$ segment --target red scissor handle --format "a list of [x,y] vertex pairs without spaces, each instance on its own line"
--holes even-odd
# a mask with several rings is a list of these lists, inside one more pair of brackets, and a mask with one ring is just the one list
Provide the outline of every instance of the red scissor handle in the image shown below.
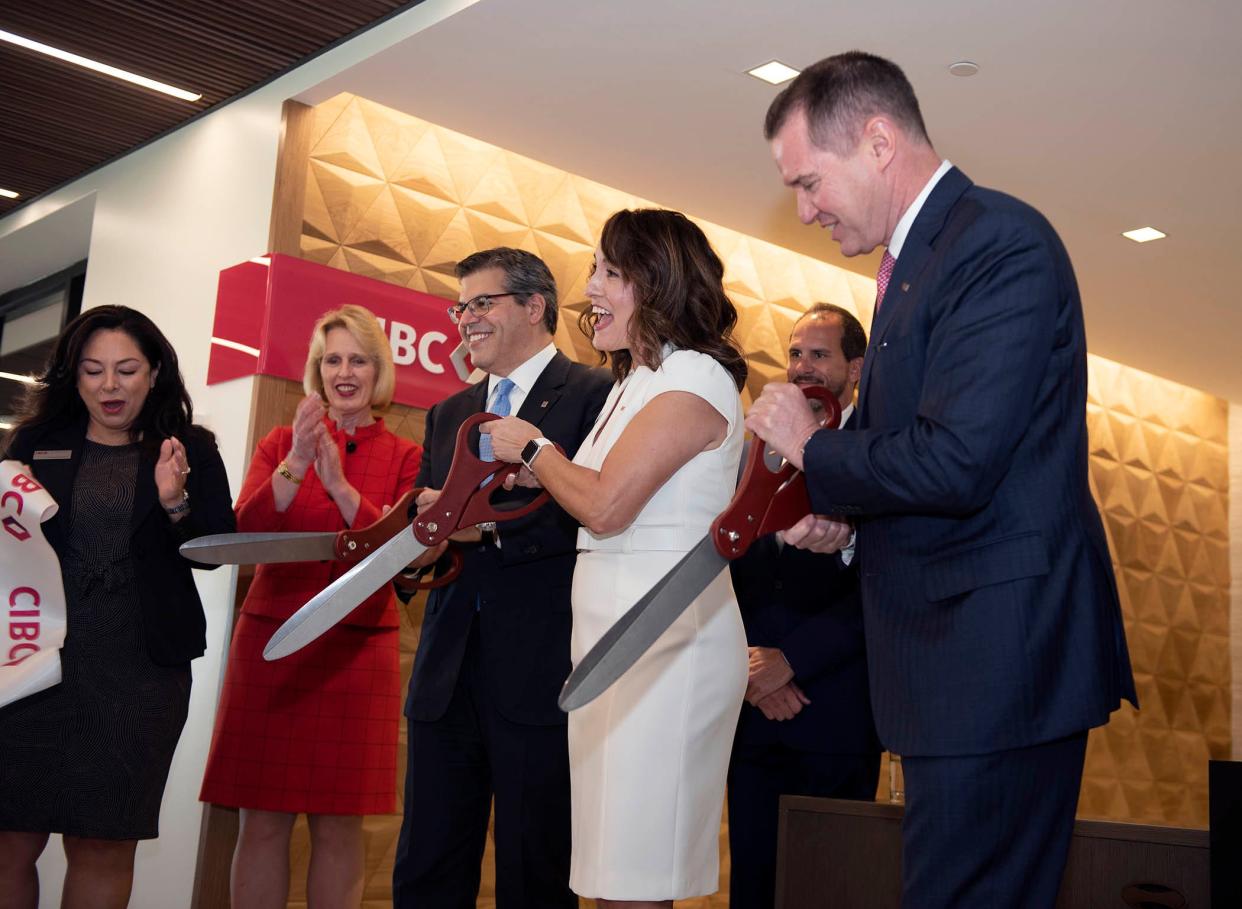
[[486,521],[506,521],[529,514],[543,505],[549,498],[546,489],[530,502],[515,508],[504,509],[493,506],[491,496],[503,487],[505,477],[517,468],[513,465],[495,461],[482,461],[470,448],[469,439],[471,431],[483,423],[500,418],[496,414],[478,413],[463,422],[458,431],[452,463],[439,498],[412,522],[413,533],[420,542],[429,547],[436,545],[460,529]]
[[[771,450],[756,436],[752,443],[746,467],[732,501],[711,525],[712,542],[723,557],[731,560],[740,557],[759,536],[786,529],[811,512],[804,474]],[[803,393],[808,399],[821,402],[825,411],[824,428],[835,429],[840,424],[841,409],[836,397],[823,386],[803,386]]]
[[[378,520],[364,528],[348,529],[338,532],[335,544],[335,556],[338,561],[349,563],[360,561],[409,525],[409,514],[416,497],[423,491],[423,487],[416,487],[405,494]],[[408,590],[430,589],[446,585],[456,579],[462,567],[461,555],[455,551],[450,553],[452,563],[448,571],[438,576],[415,580],[400,574],[396,579],[400,586]]]

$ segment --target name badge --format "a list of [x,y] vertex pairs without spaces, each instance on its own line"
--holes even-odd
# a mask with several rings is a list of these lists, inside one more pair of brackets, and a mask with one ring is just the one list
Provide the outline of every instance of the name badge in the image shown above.
[[69,460],[72,456],[72,450],[64,449],[62,450],[36,450],[33,454],[33,460]]

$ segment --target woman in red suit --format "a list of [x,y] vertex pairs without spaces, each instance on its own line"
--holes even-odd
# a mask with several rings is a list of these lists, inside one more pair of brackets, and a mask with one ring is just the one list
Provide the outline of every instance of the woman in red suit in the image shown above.
[[[399,710],[398,625],[394,596],[388,586],[367,599],[339,625],[294,655],[272,662],[263,661],[262,649],[284,620],[349,567],[333,562],[260,565],[246,597],[233,639],[201,796],[203,801],[240,808],[240,832],[232,867],[232,907],[285,907],[288,889],[290,831],[298,813],[307,813],[312,847],[307,887],[310,905],[359,906],[364,881],[362,816],[394,810]],[[292,426],[275,428],[258,444],[236,506],[239,531],[334,531],[371,524],[414,483],[422,448],[391,433],[371,410],[389,404],[395,381],[389,343],[372,313],[349,304],[322,317],[313,331],[303,384],[308,396],[299,404]]]

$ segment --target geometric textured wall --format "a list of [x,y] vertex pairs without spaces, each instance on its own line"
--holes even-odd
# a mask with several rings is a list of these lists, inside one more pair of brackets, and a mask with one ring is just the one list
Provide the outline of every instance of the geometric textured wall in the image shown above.
[[[308,167],[301,256],[311,260],[455,300],[459,289],[452,268],[470,252],[503,244],[526,249],[546,260],[556,279],[562,302],[562,318],[555,342],[567,354],[589,362],[595,353],[577,327],[577,315],[586,305],[584,289],[598,236],[607,217],[618,209],[649,206],[653,203],[351,95],[340,95],[317,106]],[[736,338],[748,353],[755,372],[747,389],[753,394],[784,370],[785,345],[794,320],[812,301],[825,300],[850,309],[868,326],[875,290],[875,281],[698,219],[726,268],[726,287],[740,313]]]
[[[1207,825],[1206,760],[1230,754],[1226,404],[1215,397],[1091,356],[1088,415],[1091,444],[1091,476],[1109,531],[1143,711],[1126,707],[1091,737],[1079,813],[1088,816],[1191,826]],[[562,352],[585,362],[594,362],[594,352],[576,326],[593,251],[603,223],[612,212],[653,203],[345,93],[316,106],[306,178],[301,255],[316,262],[456,300],[459,286],[451,271],[458,260],[479,249],[504,244],[530,250],[548,262],[561,292],[562,319],[555,340]],[[697,219],[726,266],[726,287],[739,311],[737,338],[752,365],[743,403],[784,372],[785,345],[794,320],[813,302],[823,300],[848,308],[869,328],[875,291],[873,280]],[[367,890],[367,905],[383,905],[396,830],[396,817],[368,819],[368,860],[376,875]],[[396,407],[388,422],[417,439],[418,414]],[[403,631],[403,668],[408,674],[419,616]],[[726,905],[722,895],[685,906]]]
[[1231,752],[1227,402],[1210,395],[1097,357],[1090,357],[1088,417],[1092,480],[1110,537],[1142,710],[1127,706],[1091,737],[1079,813],[1172,825],[1207,826],[1207,760],[1229,758]]

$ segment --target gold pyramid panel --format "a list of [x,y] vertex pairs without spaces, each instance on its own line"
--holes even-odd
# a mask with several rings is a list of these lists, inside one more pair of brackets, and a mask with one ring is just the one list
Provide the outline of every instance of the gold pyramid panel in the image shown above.
[[[1228,654],[1227,407],[1220,399],[1090,355],[1087,413],[1091,478],[1109,535],[1143,710],[1125,706],[1090,736],[1080,804],[1081,815],[1162,824],[1206,825],[1206,759],[1229,756],[1230,671]],[[303,239],[304,256],[452,299],[457,298],[456,261],[499,242],[530,249],[548,262],[560,290],[562,318],[555,339],[561,350],[583,362],[596,362],[595,352],[577,327],[594,245],[605,221],[615,210],[653,203],[378,105],[342,94],[316,108]],[[725,285],[739,310],[738,338],[747,352],[753,375],[743,396],[747,403],[765,382],[783,377],[787,338],[796,317],[817,300],[835,303],[856,314],[869,329],[875,293],[874,280],[699,220],[726,266]],[[400,815],[368,819],[366,905],[384,905]],[[402,435],[421,440],[421,412],[394,406],[387,422]],[[402,668],[408,678],[421,615],[414,611],[402,628]],[[491,879],[485,875],[479,906],[495,905]],[[724,906],[719,896],[686,904],[686,909]],[[727,876],[727,856],[722,833],[722,869]]]

